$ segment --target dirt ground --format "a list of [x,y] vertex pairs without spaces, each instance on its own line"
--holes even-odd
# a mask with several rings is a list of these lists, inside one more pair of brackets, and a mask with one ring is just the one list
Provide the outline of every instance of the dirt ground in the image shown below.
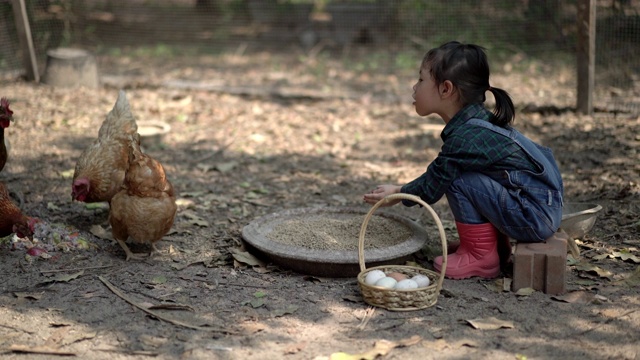
[[[446,280],[435,306],[420,311],[394,312],[368,306],[363,302],[355,278],[324,278],[291,272],[284,266],[252,261],[243,248],[242,228],[258,217],[283,210],[317,206],[356,207],[367,210],[360,196],[379,183],[404,183],[419,175],[439,151],[441,120],[417,117],[411,105],[411,89],[417,69],[405,74],[345,65],[336,58],[303,59],[302,54],[239,53],[227,55],[164,59],[121,57],[99,57],[103,86],[97,89],[61,89],[5,77],[0,95],[11,98],[16,120],[6,133],[11,144],[10,159],[0,178],[21,200],[24,213],[79,233],[88,249],[72,247],[33,258],[11,238],[5,239],[0,252],[0,346],[6,359],[54,359],[68,355],[84,359],[515,359],[640,359],[639,234],[640,117],[636,114],[577,115],[573,111],[575,79],[570,71],[530,59],[530,66],[495,69],[492,85],[509,90],[518,108],[516,127],[535,140],[553,148],[562,169],[567,201],[596,203],[604,206],[593,229],[579,241],[582,257],[577,260],[570,256],[567,265],[567,294],[555,296],[539,292],[517,294],[501,288],[509,273],[495,280]],[[160,146],[148,147],[147,152],[161,161],[180,196],[178,214],[172,231],[158,245],[162,254],[146,261],[125,261],[123,250],[109,239],[108,207],[72,202],[70,184],[76,158],[95,136],[106,113],[113,107],[119,88],[125,89],[138,120],[163,120],[173,127]],[[414,261],[428,268],[440,241],[435,226],[423,209],[395,207],[388,210],[421,223],[430,235],[424,250],[416,254]],[[448,240],[457,237],[445,202],[433,205],[446,227]],[[133,247],[133,251],[148,251],[144,246]]]

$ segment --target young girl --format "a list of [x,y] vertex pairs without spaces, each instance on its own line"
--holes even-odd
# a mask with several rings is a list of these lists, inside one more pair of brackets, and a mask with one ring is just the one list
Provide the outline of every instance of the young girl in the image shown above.
[[[455,253],[449,255],[445,274],[447,278],[460,279],[476,276],[492,279],[500,274],[501,258],[507,258],[511,251],[508,237],[520,242],[541,242],[552,236],[560,226],[563,201],[563,186],[560,172],[550,149],[538,145],[510,126],[514,119],[515,111],[511,98],[506,91],[490,86],[488,61],[484,49],[476,45],[449,42],[427,52],[422,62],[417,83],[413,87],[414,107],[420,116],[438,114],[446,124],[441,134],[443,145],[439,154],[422,175],[405,185],[381,185],[364,195],[364,201],[372,205],[393,192],[417,195],[427,203],[433,204],[445,194],[455,219],[460,243]],[[493,113],[484,107],[485,91],[491,91],[496,101]],[[442,256],[434,259],[435,270],[442,271]],[[414,206],[415,202],[401,200],[405,206]],[[392,201],[385,206],[394,205],[400,201]]]

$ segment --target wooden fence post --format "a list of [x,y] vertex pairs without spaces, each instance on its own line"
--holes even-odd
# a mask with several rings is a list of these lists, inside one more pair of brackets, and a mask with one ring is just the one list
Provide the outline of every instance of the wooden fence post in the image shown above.
[[596,0],[577,0],[577,81],[577,109],[579,113],[591,115],[593,112],[593,99],[595,68],[595,49],[596,27]]
[[26,9],[25,0],[12,0],[12,5],[16,26],[16,28],[23,54],[23,60],[27,76],[28,79],[37,82],[40,80],[38,69],[37,59],[35,53],[28,17]]

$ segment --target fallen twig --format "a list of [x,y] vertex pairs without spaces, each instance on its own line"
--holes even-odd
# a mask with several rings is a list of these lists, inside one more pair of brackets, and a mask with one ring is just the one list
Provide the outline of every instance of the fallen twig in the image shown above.
[[48,355],[69,356],[74,356],[78,355],[72,352],[58,350],[58,349],[45,346],[32,346],[13,344],[6,349],[13,352],[22,353],[44,354]]
[[242,287],[261,288],[270,288],[270,286],[266,285],[260,285],[242,284],[227,282],[211,281],[203,279],[192,278],[188,277],[180,277],[182,280],[191,281],[203,282],[204,283],[215,286],[223,285],[232,286]]
[[168,318],[157,312],[153,311],[138,304],[134,301],[130,299],[118,289],[107,280],[101,276],[98,276],[99,280],[100,280],[115,294],[131,305],[161,320],[175,325],[197,330],[220,332],[230,334],[236,334],[238,333],[225,329],[208,327],[192,325],[181,321]]
[[375,307],[371,306],[369,306],[366,310],[365,314],[359,325],[357,327],[358,330],[361,331],[365,328],[369,321],[373,316],[375,312]]
[[578,333],[575,335],[583,335],[597,329],[602,326],[611,322],[618,319],[631,314],[639,310],[637,309],[633,310],[631,310],[625,313],[615,317],[610,318],[603,322],[591,328]]
[[117,353],[127,355],[138,355],[154,357],[158,356],[158,352],[148,351],[143,351],[141,350],[133,351],[122,349],[104,349],[99,348],[94,350],[96,351],[109,352],[113,353]]
[[178,304],[158,304],[160,305],[156,305],[149,307],[149,309],[153,309],[172,310],[182,310],[186,311],[195,312],[195,311],[191,306]]
[[52,273],[64,272],[73,271],[85,270],[98,269],[113,267],[113,265],[107,265],[103,266],[88,267],[78,268],[61,269],[55,270],[41,270],[41,274]]
[[23,332],[29,334],[34,334],[35,332],[30,331],[22,329],[8,325],[2,324],[0,324],[0,328],[1,327],[9,329]]

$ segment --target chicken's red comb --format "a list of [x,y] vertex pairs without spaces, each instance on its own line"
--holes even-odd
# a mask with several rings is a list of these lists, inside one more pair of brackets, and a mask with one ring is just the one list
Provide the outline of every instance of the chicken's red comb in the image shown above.
[[14,113],[9,109],[9,100],[6,98],[4,97],[0,99],[0,107],[4,108],[6,114],[10,116],[11,115]]

